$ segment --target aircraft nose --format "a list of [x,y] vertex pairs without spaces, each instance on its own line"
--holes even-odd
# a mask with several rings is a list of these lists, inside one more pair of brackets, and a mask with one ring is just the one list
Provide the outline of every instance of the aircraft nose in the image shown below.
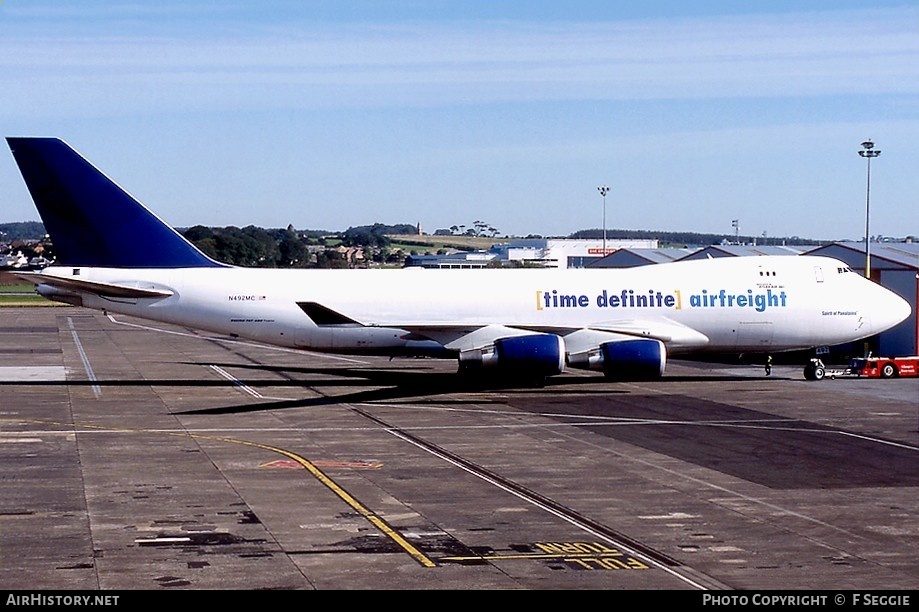
[[872,319],[876,327],[875,333],[879,333],[895,326],[907,319],[912,314],[912,309],[909,303],[904,299],[895,293],[879,286],[877,288],[883,292],[876,300],[877,306],[872,314]]

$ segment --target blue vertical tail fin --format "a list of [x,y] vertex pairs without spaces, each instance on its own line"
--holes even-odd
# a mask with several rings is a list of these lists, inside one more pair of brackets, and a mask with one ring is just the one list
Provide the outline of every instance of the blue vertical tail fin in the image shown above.
[[6,138],[52,242],[57,257],[56,263],[71,266],[125,268],[176,268],[225,266],[208,257],[65,143],[57,138]]

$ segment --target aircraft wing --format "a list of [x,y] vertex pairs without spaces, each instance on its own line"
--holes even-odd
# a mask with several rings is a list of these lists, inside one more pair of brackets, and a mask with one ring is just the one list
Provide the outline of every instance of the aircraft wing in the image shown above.
[[491,345],[497,340],[514,337],[528,336],[537,333],[546,333],[542,330],[530,328],[500,325],[438,324],[429,325],[421,324],[394,325],[399,329],[404,329],[415,335],[433,340],[441,344],[447,349],[460,352],[482,349]]
[[704,347],[711,341],[707,336],[696,330],[685,325],[664,319],[651,320],[629,319],[603,322],[591,325],[590,329],[598,331],[619,334],[632,337],[658,339],[673,348]]
[[606,321],[584,327],[540,326],[522,324],[480,324],[435,322],[437,323],[387,321],[367,325],[315,302],[298,302],[298,306],[319,326],[359,326],[396,328],[405,330],[418,337],[435,341],[451,351],[463,352],[483,349],[492,345],[498,340],[542,334],[552,334],[565,338],[571,352],[586,351],[605,343],[634,339],[658,340],[676,349],[704,347],[709,343],[709,338],[696,330],[682,324],[665,319],[647,320],[631,319]]
[[36,285],[44,285],[71,292],[82,292],[94,294],[106,298],[147,298],[168,297],[173,295],[173,291],[151,287],[143,287],[141,282],[134,282],[122,284],[94,281],[70,277],[64,277],[34,272],[17,272],[15,275]]
[[678,348],[706,346],[710,338],[695,330],[682,324],[664,320],[618,320],[593,324],[586,328],[513,325],[426,324],[412,323],[396,324],[392,326],[438,342],[448,349],[462,352],[485,348],[500,339],[538,334],[553,334],[564,337],[570,351],[588,350],[590,344],[597,346],[604,343],[638,338],[658,340]]
[[560,373],[568,365],[581,368],[602,369],[609,378],[633,379],[656,378],[663,373],[668,349],[677,351],[709,345],[709,338],[692,328],[667,320],[636,320],[607,321],[583,328],[516,325],[458,325],[439,324],[429,325],[414,323],[392,325],[410,332],[414,337],[433,340],[458,354],[461,369],[472,369],[510,363],[516,371],[550,375]]

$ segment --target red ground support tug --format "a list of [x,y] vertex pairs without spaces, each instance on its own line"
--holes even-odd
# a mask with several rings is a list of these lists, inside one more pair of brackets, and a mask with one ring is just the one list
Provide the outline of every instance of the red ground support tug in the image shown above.
[[897,357],[869,357],[851,359],[849,368],[838,370],[827,369],[820,359],[811,359],[810,363],[805,367],[804,373],[806,380],[821,380],[826,377],[834,378],[843,377],[881,378],[886,379],[898,377],[919,377],[919,356]]

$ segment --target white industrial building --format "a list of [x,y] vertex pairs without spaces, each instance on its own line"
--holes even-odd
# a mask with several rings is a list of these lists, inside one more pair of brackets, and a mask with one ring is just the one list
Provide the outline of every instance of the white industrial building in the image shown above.
[[514,262],[540,264],[546,267],[559,268],[577,268],[584,267],[620,249],[653,249],[658,247],[658,240],[608,239],[605,242],[601,239],[527,239],[515,240],[507,244],[495,245],[490,251],[498,254],[501,259]]
[[[535,265],[552,268],[577,268],[586,267],[602,259],[604,255],[604,243],[603,239],[587,240],[563,239],[519,239],[509,243],[493,245],[488,251],[462,252],[439,255],[412,255],[406,259],[405,267],[446,268],[482,268],[501,262]],[[658,240],[617,240],[607,239],[605,243],[605,253],[609,255],[623,249],[655,249],[658,245]]]

